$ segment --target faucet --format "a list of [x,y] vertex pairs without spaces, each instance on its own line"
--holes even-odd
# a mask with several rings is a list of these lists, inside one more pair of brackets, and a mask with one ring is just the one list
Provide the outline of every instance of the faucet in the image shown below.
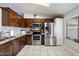
[[3,36],[7,33],[8,33],[10,37],[10,32],[0,32],[0,38],[4,37],[2,36],[6,37],[7,36]]

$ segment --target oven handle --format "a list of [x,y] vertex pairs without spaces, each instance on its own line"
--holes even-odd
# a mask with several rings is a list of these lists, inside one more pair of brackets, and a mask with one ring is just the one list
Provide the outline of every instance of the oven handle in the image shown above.
[[32,35],[35,36],[42,36],[40,35]]

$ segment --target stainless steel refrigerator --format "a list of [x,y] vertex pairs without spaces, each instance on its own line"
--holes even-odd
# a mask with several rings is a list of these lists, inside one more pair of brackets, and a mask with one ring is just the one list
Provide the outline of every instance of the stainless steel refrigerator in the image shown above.
[[52,22],[45,22],[44,25],[45,39],[44,38],[45,44],[46,45],[56,45],[56,40],[54,36],[54,23]]

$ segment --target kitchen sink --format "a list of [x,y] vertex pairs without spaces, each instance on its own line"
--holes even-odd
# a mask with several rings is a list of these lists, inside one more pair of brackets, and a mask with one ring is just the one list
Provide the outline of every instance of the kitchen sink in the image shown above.
[[0,38],[0,42],[1,41],[8,39],[15,37],[16,36],[9,36],[11,37],[6,37]]

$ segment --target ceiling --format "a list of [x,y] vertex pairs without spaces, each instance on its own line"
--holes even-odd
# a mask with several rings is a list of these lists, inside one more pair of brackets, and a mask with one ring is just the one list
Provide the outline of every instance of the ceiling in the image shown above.
[[9,7],[16,11],[17,13],[18,11],[24,13],[31,12],[35,14],[40,14],[50,16],[64,16],[64,14],[65,14],[71,10],[75,8],[79,5],[78,3],[50,3],[50,5],[48,6],[43,6],[38,4],[30,3],[0,3],[0,7]]

